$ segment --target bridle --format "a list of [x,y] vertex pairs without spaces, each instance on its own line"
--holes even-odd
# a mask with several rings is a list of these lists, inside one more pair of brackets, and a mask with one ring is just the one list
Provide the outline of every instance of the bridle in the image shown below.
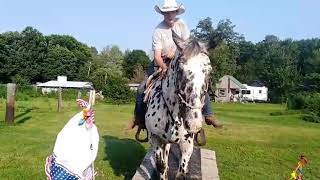
[[[201,99],[201,104],[198,106],[194,106],[189,103],[184,99],[179,91],[176,91],[176,94],[175,94],[181,104],[185,105],[185,107],[192,109],[202,109],[202,107],[203,107],[205,103],[204,102],[205,97],[204,95]],[[209,83],[210,82],[206,81],[206,87],[204,91],[204,94],[206,94],[208,90]],[[163,93],[161,93],[161,95],[167,108],[169,108],[165,99],[163,96]],[[179,54],[179,55],[175,57],[177,58],[174,60],[178,60],[183,55]],[[161,90],[162,92],[163,82],[163,78],[161,81]],[[173,120],[174,120],[172,114],[170,114],[170,115],[172,119]],[[170,68],[171,64],[174,61],[171,61],[169,65]]]
[[[202,109],[203,105],[204,107],[204,102],[203,104],[205,96],[201,98],[201,105],[199,106],[194,106],[187,102],[186,103],[186,99],[185,101],[184,99],[181,95],[180,93],[177,93],[179,99],[181,103],[185,105],[187,107],[191,109]],[[203,92],[206,93],[206,92],[207,91]]]

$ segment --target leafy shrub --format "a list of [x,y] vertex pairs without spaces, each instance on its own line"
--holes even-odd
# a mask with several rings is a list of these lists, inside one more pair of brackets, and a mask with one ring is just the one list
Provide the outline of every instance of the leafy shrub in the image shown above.
[[301,94],[293,94],[295,95],[290,95],[287,101],[287,105],[288,109],[292,109],[295,110],[300,109],[304,109],[305,105],[305,100],[306,102],[305,98],[306,98],[305,96],[307,95]]
[[305,107],[306,110],[315,114],[320,117],[320,93],[314,93],[310,95],[306,98]]
[[288,109],[303,109],[306,113],[306,115],[302,118],[305,120],[311,122],[320,122],[319,120],[320,118],[320,93],[299,93],[301,94],[291,95],[289,98],[287,102],[287,105]]
[[28,85],[18,85],[17,88],[16,96],[16,100],[30,100],[32,98],[40,97],[42,95],[40,91],[36,91],[35,88],[35,87]]
[[[62,92],[62,98],[65,100],[76,100],[78,97],[78,93],[80,90],[81,94],[81,98],[87,100],[89,100],[89,91],[91,90],[85,90],[69,89],[63,89]],[[57,91],[54,95],[57,97],[58,97],[58,93]]]
[[277,116],[288,115],[301,114],[301,111],[293,110],[284,110],[286,111],[281,111],[271,112],[270,115],[273,116]]
[[1,98],[5,99],[7,94],[6,85],[1,85],[0,83],[0,99],[3,99]]
[[105,88],[104,86],[103,95],[104,95],[107,102],[118,104],[122,104],[127,103],[134,102],[135,97],[135,93],[132,91],[130,89],[127,84],[128,82],[127,80],[121,77],[113,76],[109,76],[111,77],[107,78]]
[[317,114],[310,112],[310,113],[303,116],[303,120],[308,121],[306,122],[320,123],[320,116],[317,115]]
[[[34,90],[33,86],[21,85],[17,85],[16,98],[16,100],[29,100],[30,98],[37,97],[41,96],[41,93]],[[0,85],[0,98],[6,99],[7,94],[7,90],[6,85]]]

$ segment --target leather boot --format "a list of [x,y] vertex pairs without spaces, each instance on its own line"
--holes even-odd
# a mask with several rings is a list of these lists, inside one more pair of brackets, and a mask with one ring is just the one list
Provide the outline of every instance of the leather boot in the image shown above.
[[217,120],[212,116],[206,116],[205,119],[206,124],[208,125],[212,125],[216,128],[221,128],[224,126],[222,124],[217,121],[219,120]]
[[136,128],[134,127],[138,125],[135,119],[132,120],[131,119],[127,126],[128,129],[132,129]]

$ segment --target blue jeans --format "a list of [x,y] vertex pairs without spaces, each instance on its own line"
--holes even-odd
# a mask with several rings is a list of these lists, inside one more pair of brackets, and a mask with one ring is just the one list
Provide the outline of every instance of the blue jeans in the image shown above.
[[136,96],[136,100],[135,107],[134,111],[135,119],[138,123],[139,124],[143,127],[145,126],[145,115],[147,108],[147,104],[143,102],[144,98],[144,92],[146,88],[145,87],[146,81],[143,81],[138,88]]
[[211,107],[210,97],[208,93],[206,93],[205,96],[205,103],[202,109],[202,113],[204,117],[213,115],[212,106]]

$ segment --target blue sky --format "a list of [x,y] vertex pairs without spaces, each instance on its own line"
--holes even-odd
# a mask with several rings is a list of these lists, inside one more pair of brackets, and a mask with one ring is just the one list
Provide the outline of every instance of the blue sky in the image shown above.
[[[51,34],[62,34],[71,35],[83,42],[100,50],[104,47],[112,44],[117,45],[122,49],[142,49],[149,52],[151,48],[151,38],[154,27],[162,20],[161,16],[155,12],[153,8],[155,4],[162,4],[163,0],[56,0],[0,0],[0,32],[11,31],[20,31],[27,26],[33,26],[46,35]],[[246,39],[255,42],[261,41],[268,34],[274,34],[282,39],[287,38],[300,39],[305,38],[320,37],[320,15],[319,10],[320,4],[320,0],[183,0],[177,1],[185,5],[187,10],[185,14],[181,16],[187,23],[190,29],[194,28],[200,20],[206,17],[211,17],[215,25],[219,20],[229,18],[236,26],[235,30],[244,35]]]

